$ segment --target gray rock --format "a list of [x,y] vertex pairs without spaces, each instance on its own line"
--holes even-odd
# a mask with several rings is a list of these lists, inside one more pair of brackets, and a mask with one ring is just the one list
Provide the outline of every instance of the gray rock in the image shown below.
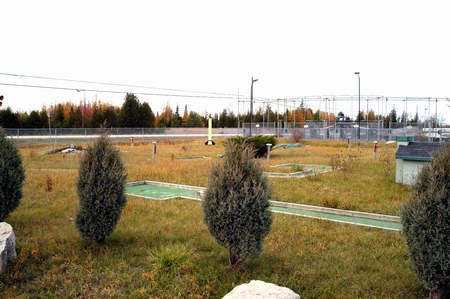
[[4,271],[9,261],[16,258],[15,240],[15,236],[12,227],[8,223],[4,222],[0,222],[0,272]]
[[267,283],[263,281],[257,280],[253,280],[249,283],[237,286],[229,293],[225,295],[222,299],[265,299],[263,298],[270,299],[276,298],[279,299],[300,299],[300,296],[292,291],[291,289],[285,287],[281,287],[271,283]]

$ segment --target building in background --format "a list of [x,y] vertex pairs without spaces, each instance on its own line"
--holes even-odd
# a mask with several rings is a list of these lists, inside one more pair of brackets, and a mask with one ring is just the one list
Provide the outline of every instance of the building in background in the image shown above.
[[408,185],[412,185],[414,182],[417,175],[425,164],[431,161],[433,152],[438,151],[443,144],[443,143],[415,142],[409,142],[405,145],[398,144],[399,146],[395,156],[396,160],[396,182],[401,184]]

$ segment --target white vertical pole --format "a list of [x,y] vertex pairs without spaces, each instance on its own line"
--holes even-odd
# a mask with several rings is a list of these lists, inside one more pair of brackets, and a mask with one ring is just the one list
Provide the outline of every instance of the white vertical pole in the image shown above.
[[272,144],[268,143],[269,144],[266,144],[267,160],[268,162],[270,159],[270,152]]

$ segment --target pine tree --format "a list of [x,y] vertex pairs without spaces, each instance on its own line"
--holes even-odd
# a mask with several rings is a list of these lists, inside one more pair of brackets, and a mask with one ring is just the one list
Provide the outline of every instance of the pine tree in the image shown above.
[[19,128],[19,120],[18,113],[13,113],[10,107],[8,107],[5,109],[0,110],[0,126],[4,127],[5,128]]
[[174,127],[180,127],[181,125],[182,119],[179,113],[179,108],[177,104],[176,109],[174,115],[173,113],[170,121],[171,125],[169,126]]
[[269,232],[272,224],[272,216],[268,206],[271,195],[267,179],[263,174],[260,166],[254,158],[254,152],[252,148],[244,144],[237,144],[229,141],[226,145],[226,152],[223,164],[213,165],[203,204],[204,221],[209,231],[216,239],[220,245],[228,247],[230,265],[236,265],[251,256],[259,255],[262,251],[263,240]]
[[0,126],[0,221],[2,221],[19,205],[22,194],[22,187],[25,177],[25,172],[22,163],[22,159],[19,152],[12,142],[6,136],[2,128]]
[[189,120],[189,116],[187,106],[186,104],[185,107],[182,119],[182,125],[183,127],[187,127],[188,122]]
[[155,126],[155,116],[152,110],[147,102],[144,102],[141,106],[141,111],[142,127],[147,127],[154,128]]
[[100,128],[104,120],[103,114],[101,110],[100,111],[100,107],[95,101],[93,105],[92,115],[90,123],[90,127],[93,128]]
[[412,188],[410,201],[403,205],[401,212],[401,219],[403,226],[403,232],[408,244],[409,255],[413,263],[413,267],[418,277],[422,279],[427,287],[430,291],[430,298],[449,298],[450,294],[449,290],[450,278],[450,146],[446,144],[433,158],[430,164],[425,165],[419,174],[415,183]]
[[55,107],[57,108],[51,109],[53,110],[52,113],[53,126],[56,128],[60,128],[64,127],[64,119],[65,121],[64,112],[64,108],[62,104],[59,104]]
[[111,128],[118,127],[119,124],[117,115],[114,107],[112,106],[108,106],[105,110],[103,114],[103,123],[105,123],[107,127]]
[[397,122],[397,115],[395,105],[393,105],[393,108],[389,114],[389,121],[392,122]]
[[314,113],[313,118],[314,121],[321,121],[321,113],[319,109],[315,112],[317,113]]
[[81,160],[77,188],[78,194],[80,201],[80,206],[76,220],[76,225],[82,236],[87,239],[91,239],[101,243],[111,234],[120,218],[121,212],[126,203],[125,186],[127,176],[125,167],[120,157],[118,150],[114,148],[109,139],[106,135],[101,135],[92,146],[88,147],[87,151]]
[[131,93],[127,93],[126,97],[121,109],[119,117],[119,123],[121,127],[139,127],[140,125],[140,119],[139,119],[141,107],[139,100],[135,95]]

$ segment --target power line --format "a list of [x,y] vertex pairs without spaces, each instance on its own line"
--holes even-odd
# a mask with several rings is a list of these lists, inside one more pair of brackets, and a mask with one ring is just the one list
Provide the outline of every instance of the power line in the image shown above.
[[90,84],[103,85],[123,87],[127,87],[147,89],[163,90],[168,91],[186,92],[191,93],[210,94],[219,95],[234,96],[238,96],[237,94],[225,93],[202,91],[187,90],[179,89],[165,88],[148,86],[140,85],[133,85],[116,83],[112,83],[96,81],[79,80],[73,79],[61,78],[41,76],[27,75],[22,74],[4,73],[0,73],[0,75],[7,76],[40,79],[45,80],[62,81],[66,82],[85,83]]
[[[122,91],[106,90],[94,89],[78,88],[64,87],[50,86],[34,85],[20,84],[4,83],[0,82],[0,85],[19,87],[34,88],[44,89],[63,90],[69,91],[86,92],[84,91],[91,92],[105,93],[120,94],[125,94],[129,91]],[[175,94],[150,93],[142,92],[134,92],[134,94],[153,96],[177,97],[194,98],[218,99],[236,99],[239,97],[229,96],[215,96],[197,95]]]
[[[361,95],[361,100],[371,100],[388,99],[392,101],[404,101],[406,98],[406,101],[424,101],[428,100],[439,101],[439,102],[448,100],[448,97],[422,97],[400,96],[391,96],[369,95]],[[358,101],[358,95],[322,95],[318,96],[307,96],[291,98],[285,98],[290,101],[297,100],[318,101],[322,101],[326,98],[332,98],[334,97],[336,101]]]

